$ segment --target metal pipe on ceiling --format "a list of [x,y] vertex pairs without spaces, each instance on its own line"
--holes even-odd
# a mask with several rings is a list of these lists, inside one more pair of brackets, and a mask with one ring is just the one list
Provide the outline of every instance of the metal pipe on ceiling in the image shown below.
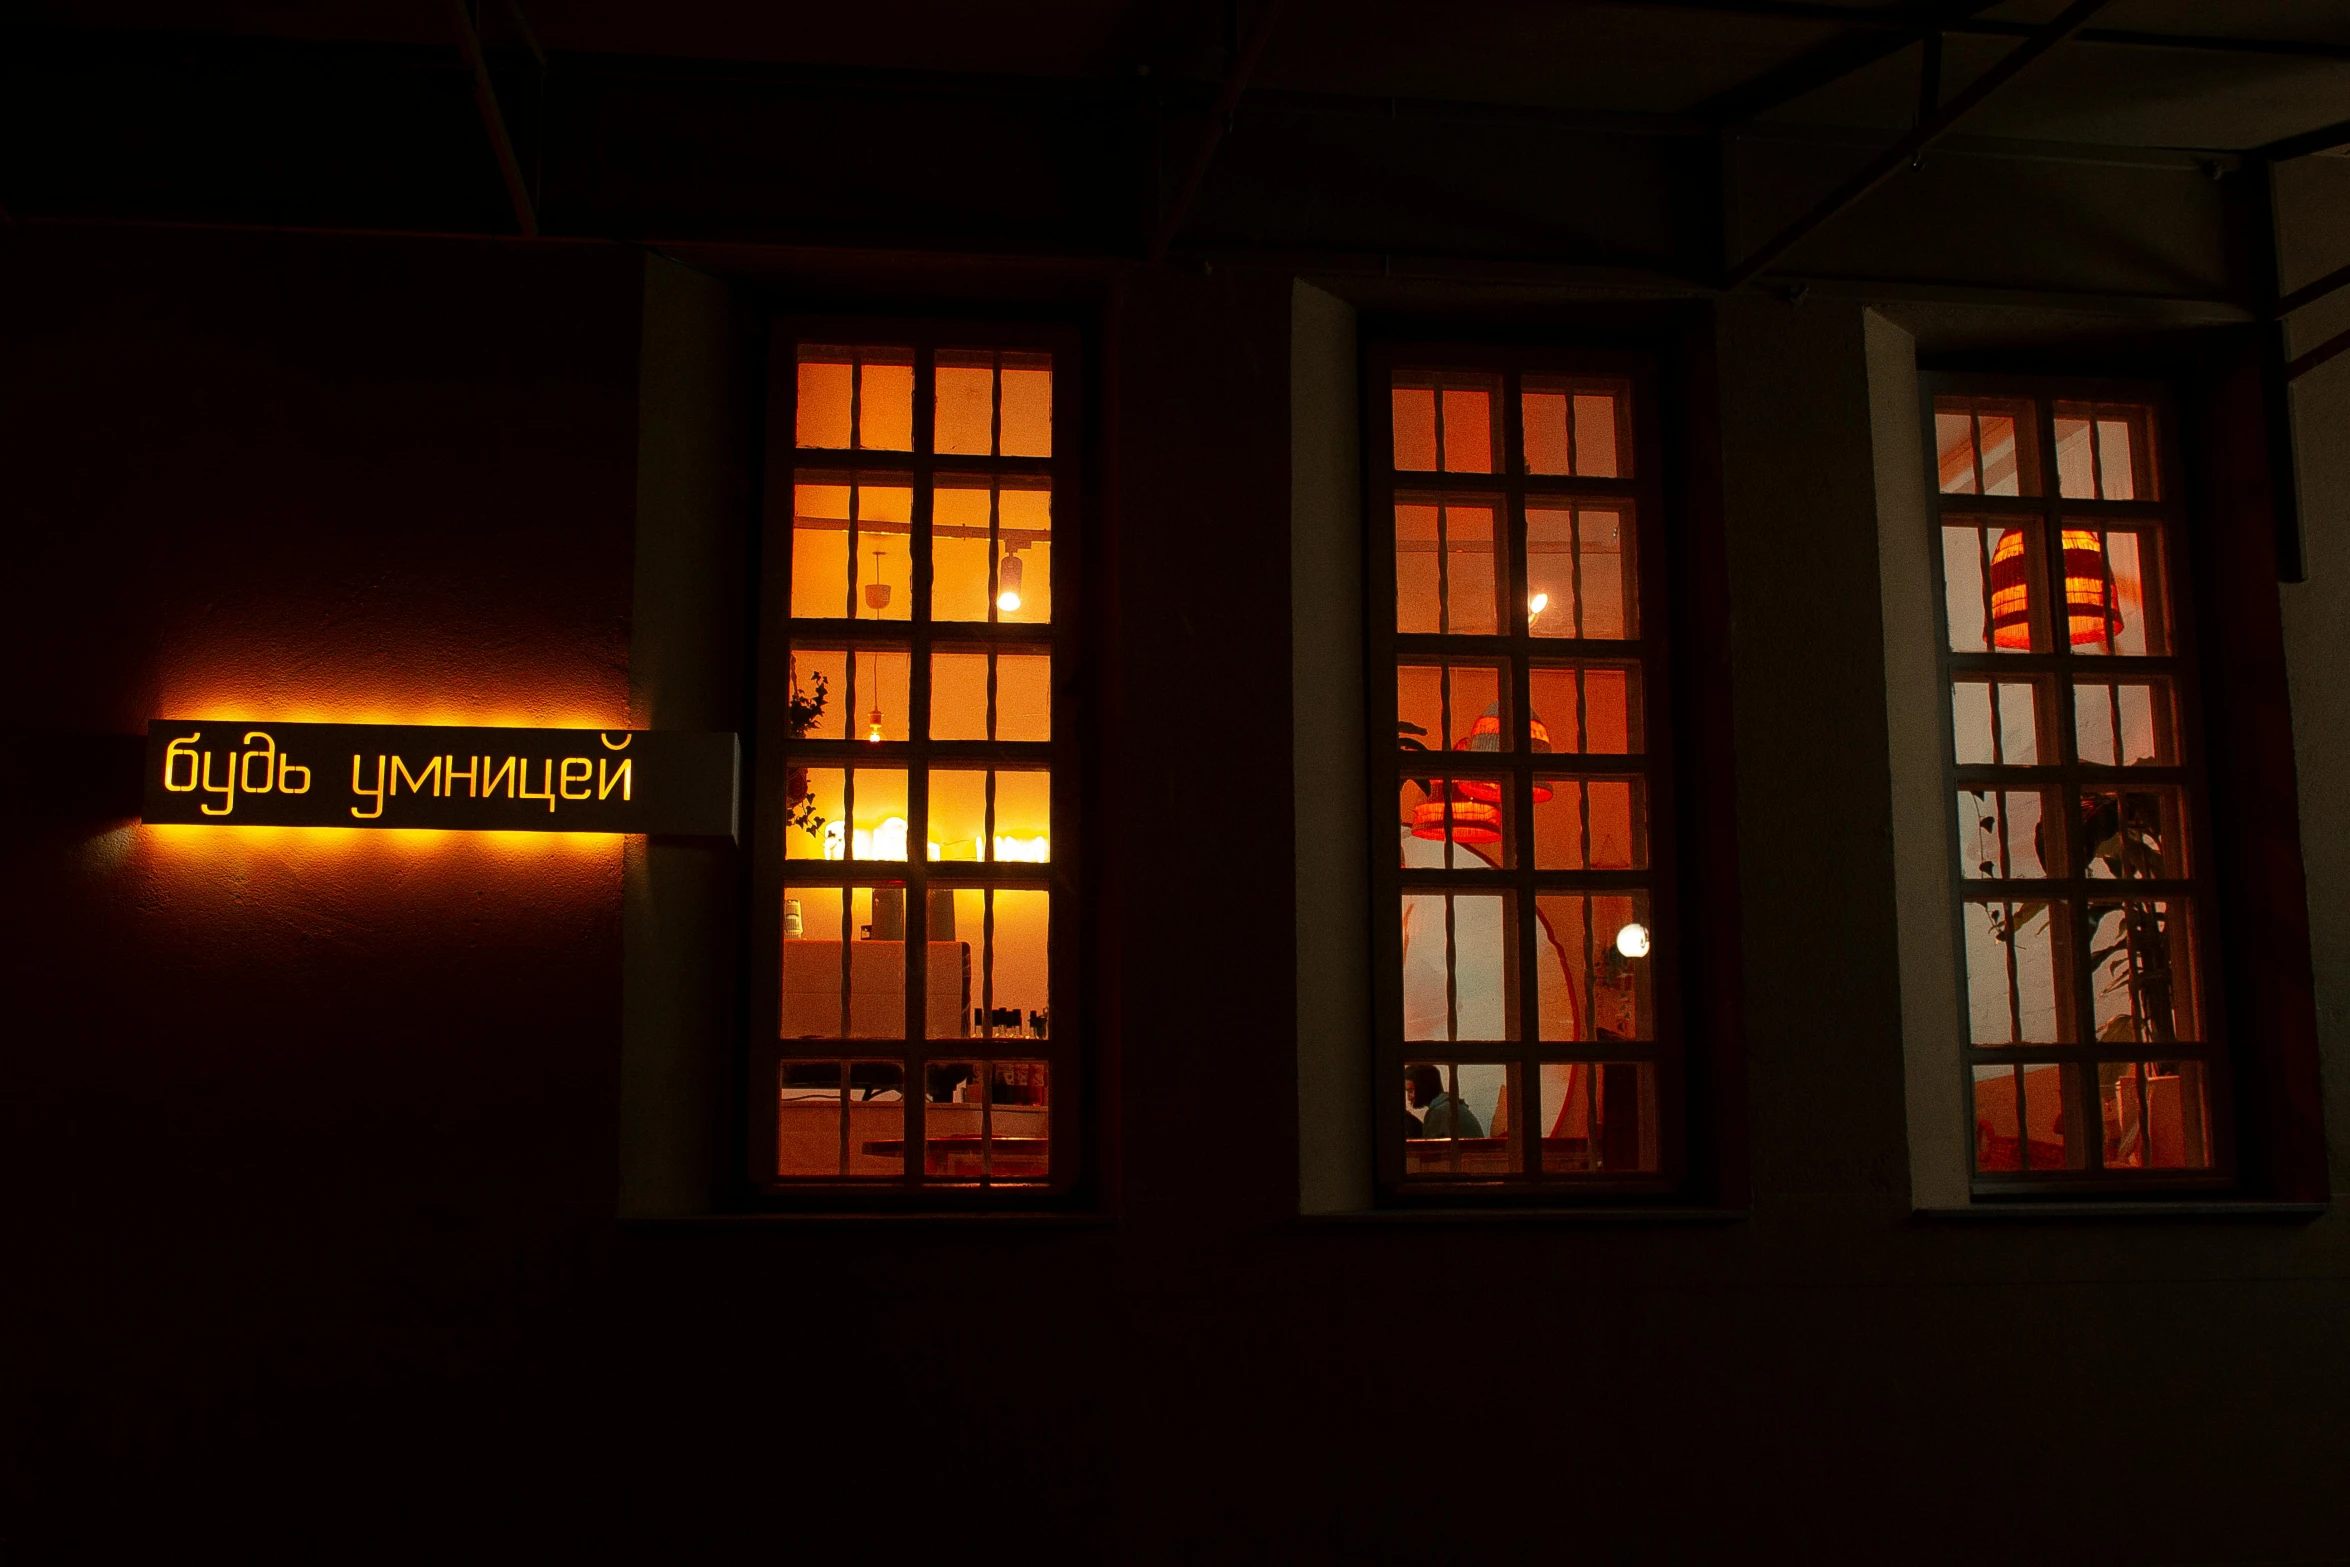
[[1724,281],[1724,288],[1735,289],[1902,170],[1995,92],[2080,29],[2111,0],[2078,0],[1962,90],[1959,94],[1815,206],[1732,267]]

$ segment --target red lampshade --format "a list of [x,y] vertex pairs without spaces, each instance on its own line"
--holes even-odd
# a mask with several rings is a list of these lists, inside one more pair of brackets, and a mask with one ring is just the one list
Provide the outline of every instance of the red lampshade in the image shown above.
[[[2098,536],[2090,531],[2067,529],[2062,532],[2065,561],[2065,587],[2071,644],[2106,642],[2122,628],[2115,586]],[[2010,529],[2000,537],[1991,557],[1991,603],[1994,646],[2027,651],[2031,645],[2030,612],[2031,586],[2023,531]]]
[[[1442,787],[1442,798],[1433,798],[1414,807],[1412,833],[1418,839],[1443,840],[1449,813],[1453,841],[1462,844],[1488,844],[1500,841],[1504,784],[1486,779],[1454,779]],[[1501,738],[1501,722],[1496,703],[1478,719],[1470,734],[1454,744],[1457,751],[1499,751]],[[1538,716],[1529,715],[1530,749],[1545,754],[1551,749],[1547,731]],[[1537,780],[1532,793],[1537,804],[1551,800],[1554,790]]]

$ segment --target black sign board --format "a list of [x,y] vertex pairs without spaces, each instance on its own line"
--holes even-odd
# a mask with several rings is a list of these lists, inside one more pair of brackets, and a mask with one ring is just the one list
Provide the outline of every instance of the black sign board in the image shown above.
[[157,719],[148,723],[143,819],[150,823],[512,831],[568,831],[732,837],[736,833],[739,746],[728,733],[364,725]]

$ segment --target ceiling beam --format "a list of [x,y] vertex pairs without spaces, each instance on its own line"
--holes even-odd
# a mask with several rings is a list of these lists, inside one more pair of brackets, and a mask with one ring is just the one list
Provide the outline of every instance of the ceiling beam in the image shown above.
[[1209,114],[1209,119],[1181,185],[1151,239],[1147,257],[1153,266],[1162,262],[1206,174],[1246,86],[1259,63],[1286,0],[1271,0],[1234,61]]
[[[1582,0],[1585,5],[1707,14],[1847,27],[1892,28],[1914,32],[1927,22],[1927,9],[1919,5],[1841,5],[1810,0]],[[2161,32],[2135,29],[2097,28],[2083,30],[2076,41],[2112,46],[2263,55],[2350,61],[2350,43]],[[2028,38],[2043,25],[2032,22],[1972,18],[1945,24],[1947,31],[1978,36]]]
[[2288,382],[2296,379],[2350,349],[2350,331],[2344,331],[2327,339],[2308,352],[2295,358],[2286,365],[2284,375]]
[[2110,0],[2078,0],[2010,52],[1936,112],[1812,208],[1735,265],[1724,280],[1724,288],[1736,288],[1895,175],[2000,88],[2084,26]]
[[527,237],[539,236],[538,218],[494,89],[474,21],[463,0],[445,0],[461,50],[472,74],[475,100],[521,231]]
[[2250,155],[2276,162],[2330,150],[2350,143],[2350,121],[2344,121],[2280,139],[2254,150]]
[[1758,118],[1899,53],[1946,28],[1954,21],[1987,9],[2000,0],[1965,0],[1917,16],[1909,25],[1840,36],[1761,75],[1718,94],[1692,111],[1699,117],[1725,127]]
[[2334,292],[2350,282],[2350,266],[2343,266],[2283,296],[2277,301],[2274,311],[2275,318],[2280,318]]

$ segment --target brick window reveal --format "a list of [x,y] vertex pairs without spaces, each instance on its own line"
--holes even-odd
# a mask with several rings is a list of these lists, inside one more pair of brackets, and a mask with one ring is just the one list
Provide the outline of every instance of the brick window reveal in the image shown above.
[[758,943],[750,1139],[753,1182],[764,1190],[964,1201],[1066,1191],[1076,1175],[1079,1039],[1070,1008],[1074,869],[1071,724],[1058,696],[1067,674],[1076,490],[1070,417],[1073,346],[1052,333],[961,334],[903,327],[855,330],[779,330],[773,347],[763,594],[757,868]]

